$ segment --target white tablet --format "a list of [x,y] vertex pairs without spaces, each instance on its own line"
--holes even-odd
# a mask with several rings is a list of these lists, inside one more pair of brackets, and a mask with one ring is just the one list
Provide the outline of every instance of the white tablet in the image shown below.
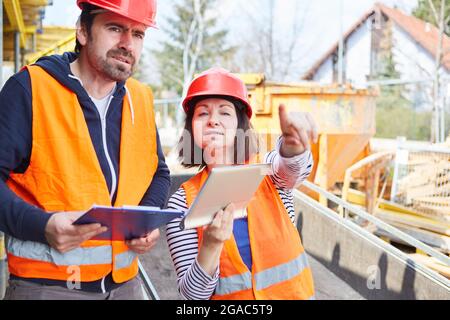
[[239,165],[214,168],[201,188],[197,196],[180,225],[181,229],[189,229],[210,224],[218,211],[227,207],[230,203],[234,203],[236,209],[234,213],[234,218],[241,218],[247,215],[246,207],[254,195],[264,177],[271,173],[271,164],[253,164],[251,165]]

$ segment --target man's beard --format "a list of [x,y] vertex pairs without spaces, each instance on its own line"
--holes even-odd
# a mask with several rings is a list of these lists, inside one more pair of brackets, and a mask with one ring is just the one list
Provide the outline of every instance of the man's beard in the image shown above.
[[[112,49],[107,52],[106,58],[102,57],[97,57],[93,54],[89,54],[90,57],[95,57],[93,58],[97,60],[92,61],[91,65],[99,72],[105,77],[113,81],[119,82],[127,80],[131,76],[134,71],[136,60],[134,56],[129,52],[125,50],[121,49]],[[129,68],[123,65],[118,62],[112,62],[108,59],[114,59],[114,57],[119,57],[126,58],[130,63]]]

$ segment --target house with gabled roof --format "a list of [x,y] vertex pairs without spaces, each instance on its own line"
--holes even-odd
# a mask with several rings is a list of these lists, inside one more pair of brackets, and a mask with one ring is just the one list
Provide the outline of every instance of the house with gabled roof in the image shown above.
[[[367,12],[343,35],[344,43],[343,75],[345,82],[358,86],[365,86],[367,82],[379,79],[380,72],[386,67],[387,61],[391,61],[400,80],[410,81],[418,85],[420,81],[422,95],[414,94],[415,103],[421,107],[430,108],[432,81],[435,70],[435,63],[439,40],[439,32],[437,28],[429,23],[404,13],[400,10],[378,3]],[[303,79],[323,83],[333,83],[338,81],[338,64],[339,40],[304,74]],[[445,96],[450,97],[450,38],[444,34],[443,43],[443,61],[439,71],[444,84],[441,88]]]

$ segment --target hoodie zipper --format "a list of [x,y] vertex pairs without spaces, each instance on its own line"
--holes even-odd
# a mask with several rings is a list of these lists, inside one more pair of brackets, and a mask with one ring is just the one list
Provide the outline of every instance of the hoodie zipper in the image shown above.
[[[103,149],[107,160],[111,175],[111,185],[110,200],[112,201],[115,192],[117,187],[117,178],[111,158],[109,154],[106,136],[106,117],[111,103],[115,96],[111,95],[104,113],[105,114],[101,115],[96,106],[95,109],[101,121],[102,135]],[[78,81],[83,88],[84,86],[82,80],[71,74],[67,75],[73,79]]]
[[111,178],[112,182],[110,196],[111,201],[112,201],[114,193],[115,193],[117,186],[117,178],[111,158],[108,151],[108,146],[106,136],[106,116],[108,112],[110,105],[115,96],[111,96],[108,102],[107,106],[105,110],[104,115],[100,115],[102,131],[102,135],[103,145],[104,150],[110,170],[111,174]]

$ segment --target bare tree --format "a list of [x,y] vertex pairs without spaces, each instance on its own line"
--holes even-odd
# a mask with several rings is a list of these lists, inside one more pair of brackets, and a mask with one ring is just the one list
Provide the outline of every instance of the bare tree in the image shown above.
[[189,84],[193,77],[197,66],[197,62],[202,51],[205,25],[204,23],[206,11],[200,9],[206,4],[206,0],[193,0],[194,8],[194,15],[188,32],[185,41],[183,51],[183,90],[182,94],[183,98],[186,95]]
[[[298,36],[303,28],[310,3],[306,4],[306,6],[300,14],[300,10],[302,3],[299,1],[294,1],[294,7],[292,13],[292,21],[286,21],[284,16],[282,17],[283,21],[277,16],[277,5],[281,5],[279,1],[271,0],[258,0],[257,5],[245,13],[245,19],[249,22],[248,31],[246,42],[253,45],[241,46],[237,64],[240,72],[263,72],[270,80],[285,81],[289,76],[298,78],[298,74],[294,74],[298,68],[298,58],[301,54],[299,51],[299,40]],[[255,10],[259,13],[255,16]]]
[[436,8],[432,0],[427,0],[435,20],[435,23],[438,27],[438,44],[436,50],[434,74],[433,75],[433,91],[432,102],[433,108],[431,128],[431,142],[443,142],[445,138],[445,112],[441,97],[442,81],[440,74],[444,55],[443,44],[446,23],[450,17],[445,17],[446,9],[446,0],[441,0],[439,11]]
[[[167,35],[167,39],[161,43],[161,49],[153,51],[156,57],[157,65],[161,80],[161,89],[175,92],[181,96],[185,96],[189,85],[195,74],[210,67],[228,59],[234,54],[234,48],[228,46],[226,39],[229,30],[218,27],[218,19],[219,15],[215,14],[214,8],[216,8],[217,0],[178,0],[174,6],[174,14],[166,20],[166,25],[163,25],[163,30]],[[184,114],[182,109],[178,107],[176,115],[177,124],[181,124]]]

